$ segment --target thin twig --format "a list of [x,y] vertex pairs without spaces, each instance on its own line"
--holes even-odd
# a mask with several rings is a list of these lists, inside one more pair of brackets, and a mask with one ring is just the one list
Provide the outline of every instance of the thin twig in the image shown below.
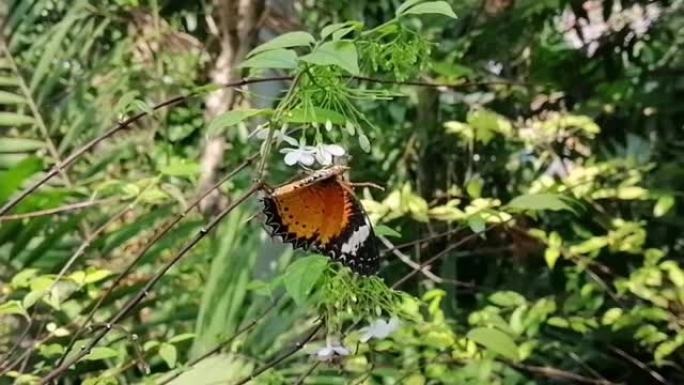
[[438,284],[444,283],[441,277],[437,276],[429,270],[421,268],[420,264],[410,259],[410,257],[400,251],[386,238],[382,236],[378,236],[379,240],[398,258],[405,264],[415,270],[419,271],[427,278]]
[[398,250],[402,249],[419,244],[429,242],[433,240],[455,234],[463,230],[463,228],[457,228],[449,230],[444,232],[432,235],[416,240],[397,245],[390,249],[386,249],[382,251],[384,253],[391,252],[394,250]]
[[107,334],[111,329],[111,325],[117,323],[131,311],[146,297],[147,297],[158,281],[198,243],[211,231],[219,224],[221,220],[246,200],[258,191],[261,187],[261,183],[255,183],[249,190],[215,217],[188,243],[151,278],[137,294],[124,305],[122,309],[109,319],[106,323],[106,327],[96,334],[89,343],[85,346],[70,359],[65,361],[40,380],[40,384],[46,384],[58,378],[66,372],[71,365],[75,363],[89,353],[91,349],[99,343]]
[[[236,331],[233,335],[198,357],[188,362],[187,366],[191,367],[211,356],[219,352],[224,347],[228,345],[238,337],[253,328],[266,317],[266,315],[276,307],[280,299],[280,297],[273,301],[269,307],[258,317],[253,320],[252,321]],[[180,370],[175,372],[168,377],[158,383],[158,385],[165,385],[181,375],[184,372]]]
[[484,233],[490,230],[495,227],[504,225],[507,221],[506,221],[489,226],[483,232],[470,234],[459,241],[448,246],[443,250],[432,257],[421,263],[419,269],[415,269],[408,273],[392,285],[391,287],[393,290],[415,275],[419,272],[423,271],[427,267],[439,259],[443,257],[453,250],[459,247],[463,244],[468,242],[480,236]]
[[312,330],[305,338],[299,341],[287,352],[276,358],[267,364],[262,366],[255,369],[247,376],[243,378],[232,384],[233,385],[243,385],[249,382],[264,372],[276,366],[283,361],[289,357],[293,355],[299,351],[314,337],[317,332],[321,330],[324,324],[325,323],[321,322],[315,327]]
[[573,382],[580,383],[596,385],[616,385],[616,383],[605,379],[595,379],[587,377],[571,372],[552,367],[528,365],[511,362],[506,362],[511,366],[520,370],[526,371],[534,374],[552,379],[575,381]]
[[315,370],[321,363],[321,361],[316,361],[314,364],[309,367],[309,369],[300,376],[293,385],[299,385],[303,384],[304,380],[315,371]]
[[49,209],[40,210],[31,212],[1,216],[0,217],[0,222],[28,219],[37,217],[46,216],[65,213],[91,207],[120,201],[118,198],[110,198],[108,199],[90,200],[66,205]]
[[641,369],[647,373],[656,380],[661,383],[665,385],[670,385],[670,382],[668,381],[659,373],[650,368],[644,363],[640,361],[623,350],[614,346],[609,346],[609,349],[618,355],[627,360],[634,365]]

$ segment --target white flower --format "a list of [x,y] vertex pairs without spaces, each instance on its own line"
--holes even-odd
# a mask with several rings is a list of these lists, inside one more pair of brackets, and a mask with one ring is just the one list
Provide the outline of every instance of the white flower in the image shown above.
[[325,144],[319,145],[316,148],[315,156],[318,163],[324,166],[328,166],[332,164],[333,156],[343,156],[346,152],[344,148],[338,145],[334,144],[330,144],[326,145]]
[[298,163],[305,166],[312,166],[315,161],[315,156],[317,152],[315,147],[307,146],[302,146],[295,148],[285,148],[280,151],[281,153],[285,154],[284,161],[288,166],[292,166]]
[[295,148],[287,148],[281,149],[281,153],[286,154],[284,159],[286,164],[290,166],[294,165],[298,163],[305,166],[312,166],[316,162],[323,166],[327,166],[331,165],[334,156],[343,156],[346,152],[341,146],[334,144],[322,144],[315,146],[307,146],[303,145]]
[[368,326],[361,329],[362,335],[359,340],[364,343],[368,341],[372,338],[380,339],[384,339],[398,329],[400,325],[400,321],[395,316],[386,321],[383,319],[378,319],[374,321]]
[[318,360],[323,361],[330,361],[338,357],[346,356],[350,354],[349,350],[343,346],[337,343],[333,343],[327,342],[326,345],[313,353]]
[[[276,130],[273,134],[273,138],[279,143],[284,141],[293,146],[297,146],[298,144],[297,140],[287,135],[281,130]],[[249,138],[254,137],[260,140],[266,140],[268,136],[269,128],[262,126],[258,126],[255,130],[250,133]]]

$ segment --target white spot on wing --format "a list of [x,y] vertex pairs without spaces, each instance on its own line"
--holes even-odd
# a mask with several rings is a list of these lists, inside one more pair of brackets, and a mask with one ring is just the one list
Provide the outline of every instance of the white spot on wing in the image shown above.
[[354,252],[354,254],[365,241],[366,241],[370,234],[370,227],[368,224],[364,224],[354,231],[347,241],[342,245],[341,250],[342,253],[347,254]]

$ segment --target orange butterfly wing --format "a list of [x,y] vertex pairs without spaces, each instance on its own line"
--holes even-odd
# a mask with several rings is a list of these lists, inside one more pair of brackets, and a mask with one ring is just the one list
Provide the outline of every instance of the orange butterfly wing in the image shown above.
[[360,274],[371,274],[377,271],[379,260],[372,227],[362,207],[349,187],[335,174],[319,180],[309,178],[280,187],[264,198],[264,212],[267,217],[266,224],[271,227],[272,235],[281,236],[285,242],[291,243],[296,248],[313,249],[341,262]]

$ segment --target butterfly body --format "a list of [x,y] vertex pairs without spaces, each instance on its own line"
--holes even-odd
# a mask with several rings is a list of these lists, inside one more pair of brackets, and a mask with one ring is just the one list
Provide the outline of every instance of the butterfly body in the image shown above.
[[283,241],[291,244],[295,247],[320,252],[349,267],[356,272],[365,275],[377,273],[379,262],[376,242],[371,223],[351,187],[343,178],[342,174],[348,168],[340,166],[336,166],[318,171],[300,180],[278,187],[269,192],[263,199],[266,225],[270,227],[272,235],[282,237]]

